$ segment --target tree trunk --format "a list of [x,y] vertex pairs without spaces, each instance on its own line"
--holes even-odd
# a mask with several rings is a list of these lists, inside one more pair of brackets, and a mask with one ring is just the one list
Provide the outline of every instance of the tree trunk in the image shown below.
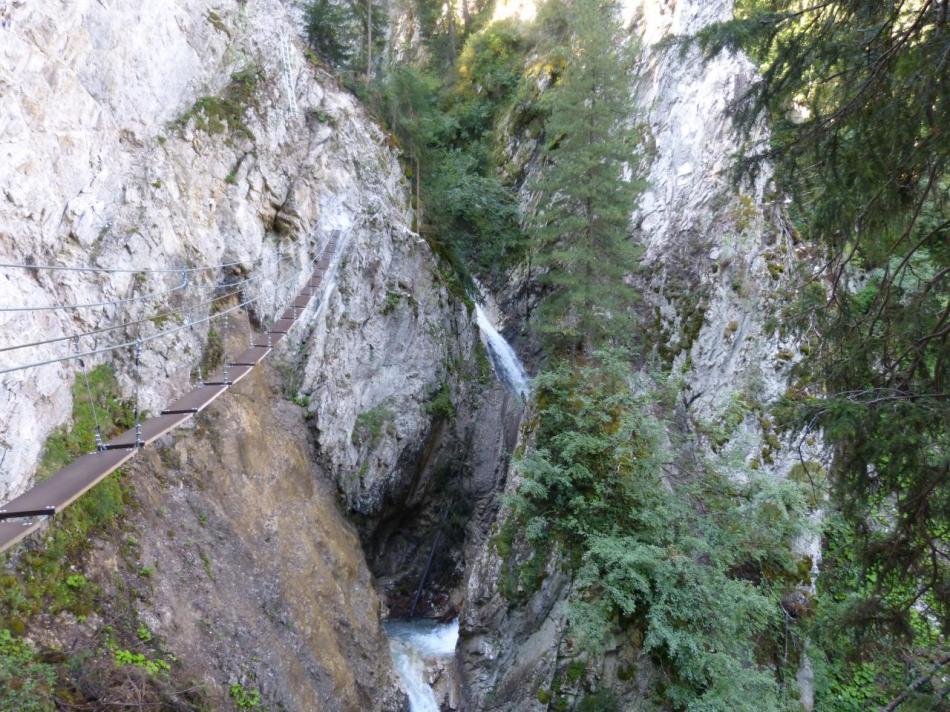
[[457,43],[455,15],[453,4],[452,2],[447,2],[448,23],[448,27],[450,43],[451,60],[454,61],[457,56]]
[[372,69],[372,37],[373,9],[372,0],[367,0],[367,55],[366,78],[367,84],[371,79]]

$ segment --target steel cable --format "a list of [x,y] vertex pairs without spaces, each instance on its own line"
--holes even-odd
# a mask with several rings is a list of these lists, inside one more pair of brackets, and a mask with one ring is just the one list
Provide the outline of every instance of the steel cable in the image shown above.
[[188,275],[183,275],[183,279],[180,284],[168,290],[143,294],[136,297],[130,297],[126,299],[86,303],[14,307],[0,307],[0,312],[62,311],[76,309],[123,305],[157,297],[163,297],[181,290],[187,288],[189,281]]
[[[183,331],[199,324],[206,323],[234,312],[243,307],[260,300],[264,295],[260,292],[258,295],[220,312],[196,320],[172,329],[158,332],[145,337],[79,353],[69,354],[65,356],[3,369],[0,369],[0,375],[71,360],[93,356],[133,346],[137,343],[146,343],[173,334]],[[277,284],[278,288],[283,287],[299,277],[299,270],[289,278]],[[306,264],[312,265],[321,257],[317,255]]]
[[215,271],[225,268],[240,265],[243,261],[236,261],[213,266],[185,268],[146,268],[140,269],[85,267],[78,267],[13,263],[0,263],[0,268],[53,271],[63,271],[122,274],[147,274],[190,273],[205,271]]
[[244,290],[233,288],[277,274],[280,266],[279,262],[274,270],[256,275],[234,283],[223,286],[234,291],[208,299],[183,305],[181,307],[156,314],[149,315],[139,319],[72,335],[57,337],[4,347],[0,347],[0,353],[66,341],[76,338],[82,338],[142,324],[148,321],[160,320],[183,312],[187,309],[211,305],[215,302],[226,299]]

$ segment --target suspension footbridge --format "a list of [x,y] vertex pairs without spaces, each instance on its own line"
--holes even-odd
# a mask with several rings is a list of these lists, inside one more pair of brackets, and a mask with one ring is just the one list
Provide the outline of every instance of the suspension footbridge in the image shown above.
[[[60,512],[136,455],[138,451],[192,418],[250,373],[292,329],[320,291],[340,245],[340,231],[334,231],[320,254],[303,267],[314,267],[305,284],[277,315],[276,288],[300,282],[300,270],[276,285],[274,319],[263,333],[251,334],[248,347],[234,358],[226,358],[218,369],[204,377],[199,372],[198,383],[190,390],[171,402],[156,416],[142,419],[136,393],[134,426],[107,441],[103,439],[97,424],[94,449],[0,507],[0,553],[42,527],[46,520]],[[242,300],[240,296],[254,280],[260,282],[265,274],[228,285],[229,293],[191,306],[204,307],[210,313],[183,324],[146,336],[83,352],[78,348],[80,339],[152,322],[183,310],[178,309],[113,326],[95,329],[78,335],[57,337],[1,348],[0,353],[66,341],[76,344],[75,350],[62,357],[0,369],[0,375],[72,360],[79,361],[85,379],[85,359],[125,348],[133,348],[137,367],[143,345],[164,337],[220,319],[226,323],[230,313],[261,301],[265,292],[259,288],[257,296]],[[152,292],[140,297],[109,301],[56,305],[38,308],[63,310],[123,304],[150,297],[163,296],[186,289],[192,272],[238,265],[231,263],[211,268],[120,270],[101,268],[80,268],[0,263],[0,267],[94,272],[171,273],[180,276],[181,283],[168,290]],[[214,311],[217,301],[236,298],[238,305]],[[32,311],[37,307],[0,307],[0,311]]]

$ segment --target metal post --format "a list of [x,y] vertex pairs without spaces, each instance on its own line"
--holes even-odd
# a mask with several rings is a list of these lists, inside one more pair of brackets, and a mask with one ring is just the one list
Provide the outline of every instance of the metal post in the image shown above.
[[139,448],[143,446],[141,435],[142,433],[141,426],[139,400],[139,394],[141,378],[139,368],[142,342],[139,338],[135,344],[135,362],[136,384],[135,409],[135,447]]

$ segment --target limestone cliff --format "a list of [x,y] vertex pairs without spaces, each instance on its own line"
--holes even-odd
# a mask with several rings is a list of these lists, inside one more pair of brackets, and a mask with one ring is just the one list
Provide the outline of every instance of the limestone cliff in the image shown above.
[[[0,250],[4,262],[165,269],[234,263],[228,270],[191,273],[183,290],[180,276],[1,270],[0,294],[5,305],[43,306],[125,300],[126,304],[63,311],[3,312],[3,346],[20,343],[22,334],[51,339],[111,324],[131,322],[173,308],[172,322],[180,324],[206,315],[214,288],[249,278],[242,288],[245,298],[258,297],[253,316],[266,323],[304,278],[303,267],[331,228],[364,229],[368,214],[394,229],[407,224],[408,208],[401,170],[385,136],[329,74],[306,60],[291,14],[280,2],[73,3],[63,10],[17,2],[0,4],[0,123],[3,133],[0,167]],[[69,389],[77,363],[68,362],[4,376],[0,422],[6,439],[0,498],[20,492],[29,480],[45,438],[69,414]],[[140,371],[121,370],[127,386],[139,379],[143,406],[152,412],[185,387],[208,334],[206,324],[150,342]],[[46,360],[77,350],[88,351],[162,331],[147,321],[132,328],[3,354],[4,366]],[[124,349],[103,357],[128,364],[132,350]]]

